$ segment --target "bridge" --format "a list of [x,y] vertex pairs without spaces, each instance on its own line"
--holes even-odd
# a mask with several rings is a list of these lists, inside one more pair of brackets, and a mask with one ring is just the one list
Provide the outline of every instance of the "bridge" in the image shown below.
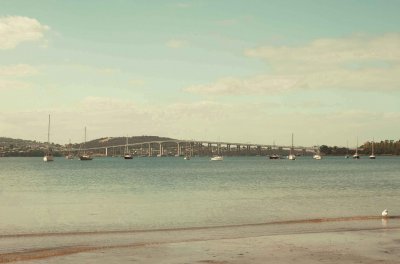
[[[182,156],[185,154],[189,154],[192,156],[210,156],[219,153],[225,156],[256,155],[268,155],[273,153],[282,155],[287,154],[292,147],[290,146],[282,146],[261,144],[228,142],[204,141],[192,140],[166,140],[162,141],[154,141],[116,145],[110,145],[81,149],[73,149],[72,152],[77,153],[81,151],[89,152],[96,156],[121,156],[125,153],[125,148],[128,148],[128,152],[138,156],[147,156],[151,157],[156,156]],[[307,155],[315,152],[316,147],[293,146],[293,150],[296,154]]]

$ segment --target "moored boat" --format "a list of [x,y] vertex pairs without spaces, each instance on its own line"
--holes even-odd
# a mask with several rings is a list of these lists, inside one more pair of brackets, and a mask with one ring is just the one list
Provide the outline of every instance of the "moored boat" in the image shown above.
[[220,153],[220,145],[218,142],[217,147],[217,155],[214,155],[213,158],[212,156],[210,160],[213,161],[223,161],[223,157]]
[[269,155],[269,159],[280,159],[280,156],[277,154],[271,154],[273,155]]
[[314,156],[313,154],[313,159],[320,160],[322,159],[322,155],[321,157],[320,152],[319,146],[316,150]]
[[69,160],[75,159],[74,158],[73,154],[72,156],[71,147],[72,149],[71,141],[69,141],[68,148],[68,154],[64,157]]
[[318,154],[314,154],[316,155],[313,155],[313,159],[320,160],[322,159],[322,156]]
[[79,159],[83,161],[86,161],[94,159],[88,154],[83,154],[79,156]]
[[296,160],[296,157],[294,153],[292,152],[294,152],[293,143],[293,132],[292,135],[292,142],[289,155],[288,154],[288,159],[291,160]]
[[126,142],[124,154],[124,159],[133,159],[133,155],[129,152],[128,143],[128,137],[126,137]]
[[217,155],[215,156],[214,156],[209,160],[214,161],[223,161],[223,156]]
[[376,156],[374,154],[374,140],[372,141],[372,145],[371,156],[370,154],[369,159],[376,159]]
[[54,161],[52,150],[50,146],[50,115],[49,113],[48,122],[48,134],[47,149],[45,154],[43,158],[43,161],[46,162]]
[[360,157],[358,153],[358,138],[357,136],[357,140],[356,151],[354,155],[353,154],[353,159],[360,159]]
[[85,128],[85,132],[84,143],[83,154],[79,156],[79,159],[83,161],[88,161],[93,159],[90,154],[86,153],[86,126]]

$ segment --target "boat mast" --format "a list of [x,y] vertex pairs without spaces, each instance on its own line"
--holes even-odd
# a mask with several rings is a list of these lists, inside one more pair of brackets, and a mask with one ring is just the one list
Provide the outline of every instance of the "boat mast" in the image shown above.
[[358,155],[358,136],[357,138],[357,142],[355,155]]
[[49,113],[48,124],[48,139],[47,144],[48,142],[48,148],[50,145],[50,115]]
[[373,138],[372,145],[372,152],[371,154],[373,157],[374,153],[374,140]]
[[292,155],[293,145],[293,132],[292,134],[291,147],[290,151],[290,155]]
[[84,132],[84,155],[86,155],[86,127],[85,125]]

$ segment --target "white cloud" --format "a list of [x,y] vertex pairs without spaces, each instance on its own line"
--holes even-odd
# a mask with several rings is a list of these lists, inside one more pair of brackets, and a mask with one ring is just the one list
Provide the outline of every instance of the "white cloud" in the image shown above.
[[103,75],[114,75],[121,72],[119,69],[113,68],[101,68],[97,69],[97,72]]
[[0,66],[0,76],[3,77],[8,77],[6,76],[15,77],[19,77],[35,75],[39,72],[38,71],[35,67],[25,64],[17,64],[19,65],[4,66]]
[[400,34],[394,33],[387,34],[377,37],[359,36],[359,35],[346,38],[334,39],[318,39],[304,46],[292,47],[294,46],[265,46],[246,50],[245,54],[252,57],[262,58],[272,63],[286,64],[287,63],[305,63],[329,65],[345,62],[357,61],[361,62],[371,60],[395,61],[400,62],[400,51],[398,47],[400,46]]
[[0,49],[11,49],[15,48],[19,44],[24,42],[33,41],[38,41],[44,38],[44,35],[47,30],[49,30],[49,27],[40,23],[40,22],[35,19],[27,17],[17,16],[7,16],[5,17],[0,17]]
[[19,90],[27,89],[31,87],[31,84],[30,84],[26,82],[15,80],[8,80],[0,79],[0,91]]
[[203,85],[195,85],[185,88],[184,91],[192,93],[208,95],[236,95],[257,94],[274,93],[281,92],[289,90],[298,85],[299,80],[290,76],[276,76],[261,75],[245,79],[235,78],[231,78],[233,77],[219,79],[215,83]]
[[21,78],[26,77],[32,76],[38,74],[38,70],[34,67],[26,64],[17,64],[19,65],[4,66],[0,66],[0,91],[18,90],[30,88],[32,85],[26,81],[22,81]]
[[166,45],[167,47],[176,49],[184,47],[187,44],[186,41],[177,39],[172,39],[168,41],[167,40]]
[[146,84],[146,81],[142,79],[132,79],[128,81],[129,85],[133,86],[134,87],[140,87]]
[[202,94],[229,95],[256,94],[266,94],[286,92],[298,89],[344,89],[370,91],[380,90],[391,91],[400,91],[400,39],[400,34],[393,33],[377,37],[357,36],[338,39],[318,39],[302,46],[265,46],[246,50],[245,55],[265,60],[270,69],[267,73],[247,78],[239,78],[229,77],[220,79],[210,84],[195,85],[183,89],[188,92]]
[[[277,144],[290,145],[290,132],[295,131],[295,145],[309,146],[318,144],[343,145],[349,140],[350,146],[358,134],[360,141],[371,139],[397,139],[400,126],[398,112],[390,112],[347,108],[343,111],[324,112],[314,111],[308,112],[295,109],[296,113],[279,111],[273,111],[276,106],[264,103],[235,102],[223,103],[214,101],[184,102],[161,105],[138,103],[133,100],[104,97],[88,97],[76,103],[73,107],[46,109],[38,109],[34,111],[16,112],[8,113],[4,111],[0,112],[0,134],[7,136],[45,141],[47,136],[47,115],[51,112],[52,120],[52,142],[67,143],[70,139],[74,142],[83,142],[83,127],[88,127],[88,139],[112,136],[139,135],[153,135],[166,136],[182,139],[189,139],[238,142],[248,142],[270,144],[275,140]],[[310,101],[306,104],[318,103]]]

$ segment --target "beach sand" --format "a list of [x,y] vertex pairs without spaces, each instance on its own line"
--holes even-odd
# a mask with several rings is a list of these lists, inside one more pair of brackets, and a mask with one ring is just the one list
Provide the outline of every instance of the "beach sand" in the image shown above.
[[[18,262],[23,263],[86,263],[90,264],[115,263],[200,263],[230,263],[234,264],[239,263],[343,263],[400,263],[400,234],[399,219],[391,221],[390,225],[384,222],[377,228],[378,222],[373,220],[361,221],[349,221],[329,223],[313,223],[298,225],[288,231],[288,225],[267,225],[208,228],[183,229],[179,230],[164,230],[140,232],[104,232],[61,234],[43,234],[16,236],[10,235],[0,236],[0,263]],[[280,232],[270,232],[279,228]]]

